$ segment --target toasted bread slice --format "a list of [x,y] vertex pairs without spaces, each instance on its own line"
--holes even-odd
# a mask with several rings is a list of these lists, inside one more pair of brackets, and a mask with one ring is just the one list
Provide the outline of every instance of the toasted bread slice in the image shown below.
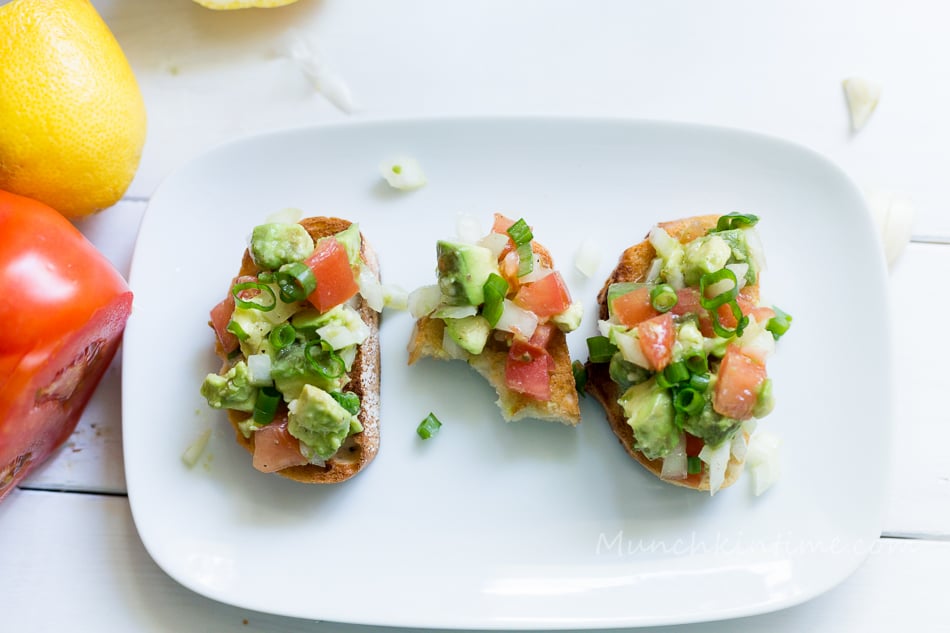
[[[608,366],[603,363],[587,363],[588,379],[586,390],[598,400],[604,408],[611,428],[628,454],[656,476],[661,477],[663,459],[650,460],[635,448],[635,436],[618,402],[620,395],[618,385],[610,379]],[[608,319],[607,291],[610,285],[620,282],[641,282],[645,280],[652,262],[656,255],[654,247],[647,239],[623,251],[616,267],[606,281],[598,296],[599,319]],[[716,225],[719,215],[704,215],[662,223],[658,225],[683,244],[703,235]],[[703,469],[703,473],[690,475],[680,480],[662,479],[670,484],[705,491],[710,489],[708,469]],[[722,488],[729,486],[738,479],[743,469],[743,462],[732,456],[728,463]],[[759,294],[758,284],[745,286],[743,292],[749,299],[757,302]]]
[[[462,359],[466,361],[494,387],[498,395],[497,403],[505,420],[512,421],[527,418],[555,421],[574,426],[580,422],[579,404],[566,337],[562,331],[555,329],[546,348],[554,360],[554,367],[550,375],[551,398],[544,402],[509,389],[506,384],[505,371],[508,348],[507,342],[491,336],[482,354],[474,355],[461,351]],[[444,322],[440,319],[422,317],[416,323],[408,346],[410,366],[425,356],[443,360],[451,360],[460,357],[451,355],[443,349]],[[544,266],[553,267],[553,262],[548,250],[536,241],[532,241],[532,248]]]
[[[338,483],[353,476],[369,464],[375,456],[379,448],[380,374],[379,315],[367,305],[361,296],[357,295],[357,311],[372,333],[359,347],[350,372],[350,381],[345,387],[359,396],[361,404],[358,418],[363,430],[348,437],[338,451],[323,466],[311,465],[293,466],[275,471],[278,475],[303,483]],[[343,219],[328,217],[311,217],[299,221],[315,240],[336,234],[350,226],[351,222]],[[228,410],[228,418],[234,428],[237,442],[253,455],[255,434],[246,439],[237,425],[250,415],[239,411]],[[361,256],[364,264],[379,278],[379,265],[375,253],[361,234]],[[255,275],[260,271],[246,249],[238,275]],[[217,348],[219,355],[223,352],[218,344]]]

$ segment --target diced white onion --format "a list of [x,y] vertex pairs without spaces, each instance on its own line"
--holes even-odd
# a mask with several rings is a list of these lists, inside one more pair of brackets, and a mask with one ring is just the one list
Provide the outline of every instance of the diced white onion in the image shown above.
[[652,283],[659,279],[660,273],[662,269],[663,265],[663,260],[658,257],[652,260],[652,261],[645,280],[647,284],[648,283]]
[[428,182],[419,162],[413,158],[406,156],[402,156],[382,162],[379,166],[380,173],[393,188],[404,191],[408,191],[420,188]]
[[634,330],[629,333],[617,332],[614,333],[613,340],[619,349],[623,358],[628,361],[646,369],[652,370],[653,366],[643,353],[638,336],[638,332]]
[[275,223],[294,224],[298,223],[303,216],[303,211],[296,208],[284,208],[269,215],[264,222],[269,223]]
[[736,342],[743,349],[746,354],[764,363],[768,357],[774,353],[776,347],[774,338],[771,333],[766,329],[767,321],[757,322],[754,317],[750,317],[751,325],[747,327],[742,336]]
[[721,294],[731,291],[735,285],[730,279],[723,279],[706,287],[706,297],[710,299],[714,298]]
[[658,226],[654,226],[649,235],[649,241],[656,251],[662,258],[667,259],[670,257],[676,248],[681,246],[680,243],[662,228]]
[[433,317],[443,319],[459,319],[477,315],[477,307],[469,305],[467,306],[442,306],[435,310],[432,314]]
[[687,463],[687,457],[685,447],[685,434],[681,434],[679,442],[664,459],[661,472],[661,478],[666,479],[678,480],[686,478],[688,474]]
[[357,345],[353,345],[344,348],[338,351],[338,354],[343,362],[347,372],[351,371],[357,352]]
[[842,83],[851,119],[852,129],[855,133],[862,129],[878,104],[882,91],[881,84],[863,78],[856,77],[845,79]]
[[610,337],[610,333],[615,324],[608,320],[598,320],[598,329],[601,335],[608,338]]
[[740,461],[744,460],[747,453],[748,444],[744,433],[740,429],[733,437],[731,442],[730,449],[732,455],[736,460]]
[[383,302],[385,307],[395,310],[406,310],[408,307],[408,295],[407,291],[397,285],[391,284],[382,284]]
[[725,474],[730,459],[731,451],[731,442],[722,442],[719,446],[713,449],[709,445],[705,445],[699,454],[699,458],[708,465],[709,477],[710,494],[713,495],[719,490],[724,482]]
[[191,468],[195,466],[205,450],[211,435],[211,430],[210,428],[203,431],[186,449],[181,456],[182,461],[187,467]]
[[335,350],[339,350],[352,345],[358,345],[364,342],[369,336],[371,332],[369,328],[361,319],[358,314],[354,314],[351,320],[352,322],[345,325],[333,322],[317,329],[316,333],[324,340]]
[[359,291],[361,295],[371,309],[377,312],[381,312],[384,306],[384,297],[382,287],[376,275],[367,267],[363,266],[360,270],[358,281]]
[[443,332],[442,348],[451,358],[458,359],[463,359],[467,358],[467,354],[464,349],[459,346],[449,333],[448,328],[445,328]]
[[508,235],[499,233],[492,232],[482,237],[477,244],[491,251],[496,261],[510,241]]
[[751,227],[743,230],[749,254],[749,258],[757,273],[764,272],[767,268],[767,264],[764,247],[760,237],[756,229]]
[[[741,290],[746,284],[746,276],[749,266],[746,262],[726,265],[725,268],[733,272],[736,277],[738,290]],[[727,279],[722,281],[728,281]]]
[[574,265],[582,274],[589,278],[595,275],[600,264],[602,255],[601,247],[596,241],[591,238],[586,238],[581,243],[574,257]]
[[521,283],[529,283],[537,281],[547,276],[554,271],[550,268],[542,267],[539,256],[535,253],[534,260],[531,272],[518,278]]
[[499,319],[495,329],[522,335],[526,338],[531,338],[538,324],[538,317],[533,313],[523,309],[513,303],[512,301],[505,299],[503,303],[503,311]]
[[754,492],[756,496],[760,495],[779,479],[780,473],[779,449],[781,442],[779,437],[766,431],[761,431],[752,435],[746,456],[746,462],[752,479]]
[[483,231],[477,218],[471,214],[463,213],[459,213],[457,217],[456,226],[458,240],[464,243],[477,244],[483,235]]
[[418,288],[410,293],[408,297],[408,305],[410,313],[414,319],[418,319],[429,314],[436,309],[441,301],[441,292],[438,285],[431,285]]
[[249,383],[253,386],[268,386],[272,384],[271,370],[272,364],[270,355],[266,353],[252,354],[247,359],[247,363],[249,379]]

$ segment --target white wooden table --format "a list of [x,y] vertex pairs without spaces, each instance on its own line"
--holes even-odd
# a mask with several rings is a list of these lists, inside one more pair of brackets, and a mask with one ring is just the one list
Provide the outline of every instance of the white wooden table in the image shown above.
[[[950,355],[950,338],[943,333],[950,307],[945,278],[950,272],[950,117],[947,113],[950,8],[931,1],[669,2],[543,1],[306,0],[279,10],[214,13],[182,0],[95,0],[136,71],[149,111],[149,137],[139,174],[122,202],[79,226],[126,275],[140,218],[155,187],[171,170],[218,143],[250,133],[357,117],[462,114],[559,114],[668,119],[741,127],[784,137],[816,149],[842,166],[859,185],[900,193],[915,204],[914,239],[892,269],[890,301],[894,322],[896,426],[889,503],[879,544],[862,567],[843,584],[807,604],[745,620],[663,629],[674,631],[802,631],[934,630],[948,626],[940,614],[950,561],[950,375],[942,365]],[[119,364],[117,357],[69,443],[0,506],[0,629],[12,631],[369,631],[363,627],[285,619],[218,604],[178,586],[151,561],[138,538],[129,510],[122,464]],[[853,74],[881,81],[885,90],[879,107],[864,131],[851,135],[840,82]],[[301,38],[309,43],[318,63],[315,83],[288,54]],[[878,467],[848,456],[859,467]]]

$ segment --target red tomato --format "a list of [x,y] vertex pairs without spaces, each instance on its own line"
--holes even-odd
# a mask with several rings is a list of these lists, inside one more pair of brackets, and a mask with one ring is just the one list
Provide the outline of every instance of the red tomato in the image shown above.
[[506,385],[512,390],[542,401],[550,400],[551,395],[549,372],[553,370],[554,362],[550,354],[543,348],[519,338],[515,338],[510,349],[506,362]]
[[492,232],[504,234],[507,234],[507,230],[515,223],[515,221],[499,213],[494,213],[494,223],[492,228]]
[[547,318],[562,313],[570,306],[571,298],[567,287],[559,272],[553,272],[538,280],[522,285],[513,301],[517,305],[532,312],[540,318]]
[[737,345],[729,345],[720,365],[712,400],[714,410],[722,415],[733,419],[744,420],[752,417],[759,390],[766,377],[766,369],[765,365],[748,356]]
[[[729,305],[723,305],[718,308],[719,319],[722,326],[733,330],[737,325],[737,321]],[[753,312],[757,308],[744,289],[738,293],[736,300],[742,314],[747,315]]]
[[541,348],[546,349],[555,328],[550,324],[539,324],[536,328],[529,342],[531,344]]
[[637,327],[639,334],[640,347],[649,362],[657,372],[663,369],[672,361],[673,347],[675,340],[675,329],[672,314],[667,313],[641,322]]
[[262,472],[269,473],[293,466],[304,465],[309,462],[301,453],[299,440],[289,433],[286,416],[282,416],[253,433],[254,447],[252,464],[254,468]]
[[[233,333],[227,330],[227,327],[230,322],[235,306],[234,297],[229,287],[228,295],[213,308],[210,313],[211,323],[223,351],[226,354],[238,348],[240,342]],[[241,276],[236,278],[232,281],[231,288],[237,284],[252,281],[257,281],[257,278],[252,276]],[[241,299],[247,299],[243,295]]]
[[318,311],[322,313],[348,300],[356,294],[358,287],[344,247],[333,237],[319,240],[315,250],[305,261],[312,271],[317,281],[317,288],[308,298]]
[[699,293],[697,289],[693,288],[685,288],[677,291],[677,295],[678,301],[671,311],[675,315],[680,316],[688,314],[696,314],[699,318],[699,328],[704,337],[714,337],[715,333],[712,326],[712,321],[707,310],[702,307],[699,298]]
[[652,305],[650,299],[650,287],[644,286],[615,298],[612,303],[612,313],[620,323],[630,328],[635,327],[641,322],[653,318],[660,314]]
[[68,220],[50,207],[21,196],[0,191],[0,286],[5,294],[0,309],[3,332],[0,336],[0,500],[33,468],[43,462],[73,431],[83,410],[116,351],[131,309],[132,294],[123,278]]
[[694,436],[689,433],[685,433],[686,443],[685,447],[686,455],[692,457],[698,456],[704,446],[704,442],[701,438]]

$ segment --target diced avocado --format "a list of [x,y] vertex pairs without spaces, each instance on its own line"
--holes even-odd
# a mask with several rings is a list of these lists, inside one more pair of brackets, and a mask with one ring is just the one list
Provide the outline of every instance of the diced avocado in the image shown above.
[[651,460],[664,457],[679,444],[680,432],[675,423],[672,399],[668,390],[658,385],[654,377],[644,382],[630,387],[618,401],[623,410],[632,429],[636,440],[635,447]]
[[753,412],[753,417],[758,418],[766,417],[774,408],[775,402],[772,387],[772,379],[766,378],[761,385],[757,396],[757,400]]
[[334,236],[343,247],[347,255],[350,265],[354,270],[359,268],[360,263],[361,239],[359,228],[355,222],[348,227]]
[[582,320],[584,311],[582,303],[576,301],[571,303],[569,307],[561,313],[553,316],[551,320],[560,330],[566,333],[571,332],[579,328]]
[[492,329],[487,319],[478,315],[461,318],[450,318],[444,320],[448,334],[460,347],[471,354],[476,355],[482,352]]
[[271,330],[277,325],[286,321],[300,309],[301,303],[285,303],[279,299],[279,291],[275,284],[271,284],[270,288],[274,291],[276,301],[273,309],[265,311],[255,309],[236,307],[233,312],[231,318],[247,336],[241,342],[241,349],[246,357],[264,351],[268,348],[267,337]]
[[619,385],[621,391],[625,391],[631,386],[642,383],[650,377],[651,373],[650,371],[639,366],[624,359],[621,352],[617,352],[612,356],[609,366],[609,373],[611,380]]
[[320,313],[312,308],[305,308],[296,313],[290,321],[297,331],[305,332],[310,337],[316,334],[325,340],[336,350],[364,342],[371,332],[356,310],[347,304],[340,304],[324,313]]
[[715,234],[722,238],[729,246],[731,250],[731,256],[728,263],[745,263],[750,266],[745,276],[747,284],[752,284],[756,283],[757,275],[757,271],[750,256],[748,244],[746,238],[746,229],[733,229],[719,232]]
[[683,426],[686,431],[695,436],[700,438],[711,447],[717,447],[724,441],[731,438],[737,429],[741,426],[742,422],[721,416],[714,409],[709,395],[714,391],[710,388],[707,392],[707,398],[703,410],[697,415],[688,417]]
[[438,282],[444,303],[451,305],[479,305],[484,302],[484,292],[483,287],[490,274],[497,271],[497,265],[495,257],[489,249],[477,245],[444,241],[438,241],[437,246],[438,268]]
[[700,277],[705,274],[715,272],[722,269],[729,261],[732,254],[732,250],[726,240],[722,238],[720,234],[713,234],[694,239],[685,246],[684,271],[684,278],[687,285],[694,286],[698,285]]
[[272,362],[271,375],[274,380],[275,386],[283,395],[284,400],[288,402],[298,397],[305,385],[310,384],[329,391],[340,390],[349,379],[344,375],[337,378],[327,378],[317,373],[308,361],[305,354],[306,341],[299,338],[294,343],[282,348],[274,354]]
[[308,257],[314,250],[314,244],[313,240],[305,228],[299,224],[281,223],[267,223],[255,227],[252,232],[250,244],[250,253],[255,263],[264,270],[275,270],[284,264],[302,261]]
[[324,460],[332,456],[340,447],[348,435],[363,430],[356,416],[351,414],[327,392],[311,385],[304,385],[298,398],[291,401],[288,406],[288,432],[298,439],[318,457]]
[[637,282],[618,282],[610,285],[607,291],[607,301],[609,316],[613,318],[613,304],[614,300],[633,291],[648,285],[648,284]]
[[214,374],[208,374],[201,385],[200,392],[206,399],[211,407],[218,409],[223,408],[249,412],[253,411],[258,390],[250,384],[248,368],[244,361],[240,361],[228,370],[224,375]]
[[677,324],[676,333],[676,337],[673,346],[673,360],[678,361],[691,356],[700,355],[706,356],[704,348],[704,338],[698,327],[695,318],[684,318]]

